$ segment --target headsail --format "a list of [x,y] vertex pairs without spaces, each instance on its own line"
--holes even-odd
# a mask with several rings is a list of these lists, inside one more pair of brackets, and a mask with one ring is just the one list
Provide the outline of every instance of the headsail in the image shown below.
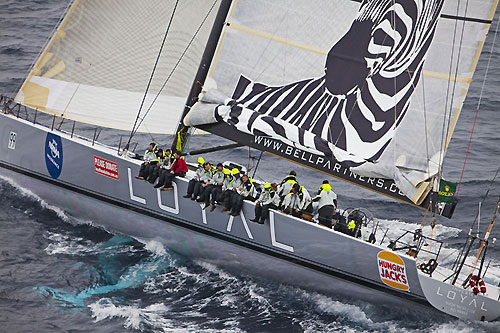
[[[228,21],[215,64],[210,70],[218,91],[210,90],[184,119],[185,123],[294,161],[410,203],[421,205],[431,189],[430,178],[438,174],[446,148],[468,88],[497,3],[493,0],[465,5],[458,1],[421,0],[307,1],[295,1],[292,8],[287,1],[250,1],[240,0]],[[443,133],[449,126],[448,137],[444,139]],[[448,116],[453,113],[450,125]]]
[[[70,9],[32,69],[15,100],[21,104],[63,117],[106,127],[131,130],[139,108],[168,24],[174,10],[175,1],[154,0],[146,1],[127,0],[113,1],[87,0],[75,0]],[[173,133],[179,120],[219,5],[217,1],[192,0],[178,2],[159,62],[140,117],[150,110],[139,131],[158,133]],[[151,104],[158,95],[156,102]],[[168,77],[168,82],[162,87]]]

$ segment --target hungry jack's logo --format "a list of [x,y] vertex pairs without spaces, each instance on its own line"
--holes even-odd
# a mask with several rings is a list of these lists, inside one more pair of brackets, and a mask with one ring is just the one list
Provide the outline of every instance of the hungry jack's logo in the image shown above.
[[409,291],[409,287],[408,280],[406,274],[405,264],[403,260],[396,254],[392,252],[384,251],[380,251],[377,256],[377,262],[379,270],[380,277],[383,283],[396,289],[405,291]]

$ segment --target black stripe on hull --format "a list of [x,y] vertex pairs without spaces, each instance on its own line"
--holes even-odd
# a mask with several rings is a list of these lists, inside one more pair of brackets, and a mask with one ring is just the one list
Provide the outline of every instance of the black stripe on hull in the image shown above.
[[230,237],[217,231],[209,230],[193,225],[182,219],[174,219],[147,209],[141,208],[126,202],[108,197],[64,182],[53,179],[41,174],[0,161],[0,167],[44,182],[53,185],[108,203],[118,207],[155,218],[186,229],[190,230],[258,252],[264,254],[319,272],[353,283],[379,291],[414,302],[418,304],[431,307],[430,303],[423,297],[414,294],[404,293],[379,285],[368,280],[332,268],[323,264],[292,256],[278,250],[253,244],[234,236]]

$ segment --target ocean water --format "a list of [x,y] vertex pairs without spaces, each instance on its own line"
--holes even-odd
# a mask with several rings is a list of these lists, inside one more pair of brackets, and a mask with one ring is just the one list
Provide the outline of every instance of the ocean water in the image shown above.
[[[242,274],[235,274],[204,262],[185,258],[159,244],[111,234],[89,221],[76,220],[59,208],[52,206],[3,176],[0,170],[0,332],[111,332],[130,331],[157,332],[201,331],[254,332],[312,332],[341,331],[396,332],[415,331],[500,332],[500,322],[481,323],[458,320],[436,313],[423,316],[408,309],[400,309],[328,296]],[[500,85],[500,35],[493,53],[460,194],[460,202],[452,220],[440,219],[437,236],[446,243],[441,257],[443,266],[452,262],[477,212],[477,206],[500,163],[500,119],[498,89]],[[15,92],[67,4],[67,0],[1,0],[0,8],[0,93],[9,94]],[[340,205],[344,207],[366,207],[379,218],[383,227],[390,229],[389,236],[407,229],[416,229],[422,217],[421,211],[335,180]],[[454,180],[459,179],[493,38],[493,30],[489,36],[445,162],[446,178]],[[290,169],[296,170],[303,184],[312,189],[320,183],[316,174],[282,160],[266,157],[260,164],[258,177],[278,180]],[[246,165],[255,163],[258,152],[242,148],[205,155],[210,160],[233,160]],[[483,205],[481,229],[484,233],[500,190],[498,179],[492,186],[490,196]],[[488,251],[492,261],[489,269],[495,282],[500,282],[500,248],[492,246]],[[221,139],[211,136],[192,138],[191,147],[207,147],[220,143]],[[102,136],[102,141],[116,144],[117,134]],[[139,145],[143,146],[151,139],[147,136],[138,138]],[[169,143],[169,137],[158,137],[159,141]],[[499,238],[500,232],[496,230],[492,237]]]

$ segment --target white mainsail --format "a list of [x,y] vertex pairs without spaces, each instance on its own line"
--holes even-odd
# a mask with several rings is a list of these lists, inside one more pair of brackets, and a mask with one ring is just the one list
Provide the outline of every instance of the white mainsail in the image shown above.
[[[185,119],[186,125],[200,125],[223,120],[246,134],[268,136],[310,151],[325,155],[325,151],[318,150],[318,137],[324,139],[335,160],[351,162],[351,169],[360,175],[394,180],[399,189],[415,203],[420,204],[433,184],[426,181],[440,172],[440,167],[473,75],[482,47],[497,5],[497,1],[422,0],[404,1],[393,0],[337,1],[297,1],[239,0],[233,8],[210,73],[217,85],[218,93],[209,92],[208,99],[228,106],[210,110],[200,102]],[[311,127],[304,129],[305,117],[321,107],[307,99],[326,85],[321,81],[329,64],[327,58],[333,45],[336,52],[335,57],[350,70],[358,70],[352,63],[359,61],[367,72],[354,73],[346,71],[330,86],[342,85],[355,87],[344,94],[338,93],[320,97],[326,112],[333,110],[328,119],[334,125],[336,113],[344,127],[337,136],[332,138],[329,128],[315,135],[310,134]],[[353,38],[345,46],[347,34],[370,37],[359,53],[367,51],[370,55],[355,59],[342,59],[342,48],[356,48],[357,40]],[[286,112],[281,105],[289,98],[289,109],[293,109],[291,97],[295,89],[307,97],[301,110],[305,116]],[[377,82],[393,79],[394,90],[385,82],[386,91],[380,91]],[[216,96],[234,97],[233,92],[237,94],[238,110],[234,112],[235,103]],[[346,82],[356,75],[364,79],[358,83]],[[364,135],[363,129],[375,133],[377,140]],[[371,32],[359,30],[366,29],[366,22],[371,22]],[[350,112],[356,106],[359,115],[353,116]],[[419,57],[423,60],[405,66]],[[234,91],[237,82],[241,91]],[[385,127],[383,135],[377,133]],[[349,105],[349,95],[354,97]],[[371,105],[381,109],[376,112]],[[231,109],[236,117],[229,115]]]
[[[75,0],[65,17],[36,62],[15,99],[19,103],[42,111],[78,121],[116,129],[131,130],[138,112],[168,24],[174,10],[175,1],[153,0],[142,1],[130,0]],[[188,95],[219,5],[218,1],[189,0],[178,3],[155,74],[141,112],[141,118],[150,109],[140,128],[140,132],[174,134]],[[208,13],[208,17],[197,34],[196,32]],[[196,37],[190,46],[190,41],[196,33]],[[168,77],[168,82],[161,88]]]

